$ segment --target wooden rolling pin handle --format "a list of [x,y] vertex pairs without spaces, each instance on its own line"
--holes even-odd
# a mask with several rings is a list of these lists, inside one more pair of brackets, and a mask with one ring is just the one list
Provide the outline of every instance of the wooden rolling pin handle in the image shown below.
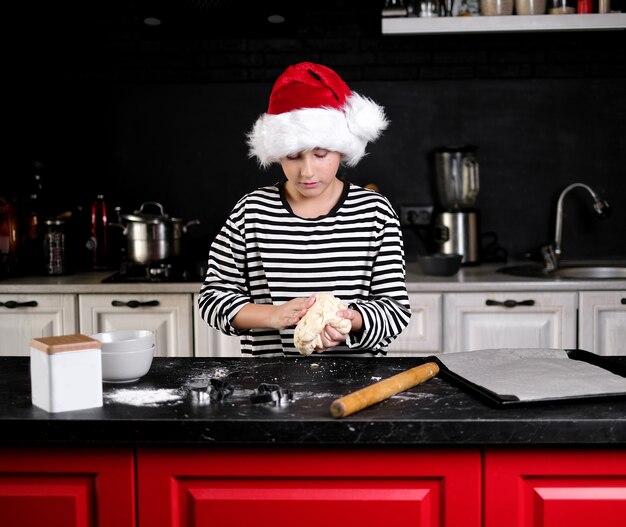
[[439,372],[439,367],[435,362],[430,362],[411,369],[380,381],[376,383],[356,391],[332,402],[330,411],[333,417],[345,417],[386,399],[401,392],[414,387],[419,384],[436,376]]

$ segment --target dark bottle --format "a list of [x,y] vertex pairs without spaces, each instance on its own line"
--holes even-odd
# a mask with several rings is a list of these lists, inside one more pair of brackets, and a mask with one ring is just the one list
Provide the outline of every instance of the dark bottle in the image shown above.
[[39,274],[44,271],[43,233],[44,231],[45,205],[43,193],[43,164],[36,160],[32,166],[33,172],[30,179],[22,209],[22,237],[19,257],[20,267],[26,274]]
[[108,247],[107,238],[108,222],[106,205],[103,195],[98,195],[92,205],[91,212],[91,236],[88,245],[92,252],[92,265],[94,269],[102,269],[108,267],[109,263],[108,258]]

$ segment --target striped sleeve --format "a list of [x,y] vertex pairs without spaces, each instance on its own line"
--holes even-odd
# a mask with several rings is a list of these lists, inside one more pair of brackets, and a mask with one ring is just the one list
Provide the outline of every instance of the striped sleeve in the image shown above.
[[234,335],[239,334],[231,324],[231,320],[243,306],[251,301],[246,276],[246,250],[244,240],[244,219],[245,197],[238,202],[212,244],[209,255],[207,274],[200,292],[199,308],[202,318],[211,326],[228,335]]
[[383,351],[407,327],[411,314],[410,304],[406,288],[404,254],[402,238],[397,216],[391,207],[385,204],[383,217],[385,222],[379,234],[380,238],[379,250],[375,256],[370,285],[370,293],[366,299],[356,301],[352,306],[361,313],[364,324],[362,335],[358,342],[351,336],[348,344],[353,349],[368,349],[374,351]]

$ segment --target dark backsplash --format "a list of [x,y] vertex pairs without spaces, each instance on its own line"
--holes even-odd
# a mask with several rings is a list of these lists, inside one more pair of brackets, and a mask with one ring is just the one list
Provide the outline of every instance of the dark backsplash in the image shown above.
[[[624,165],[626,154],[626,61],[623,46],[624,31],[420,36],[382,36],[373,31],[371,21],[344,22],[337,27],[302,35],[202,38],[196,33],[152,34],[123,26],[89,31],[69,25],[57,33],[39,26],[24,32],[15,46],[28,49],[24,59],[16,59],[12,83],[16,117],[11,152],[13,178],[1,178],[0,195],[17,193],[33,159],[44,162],[49,196],[59,210],[90,203],[97,193],[103,193],[110,209],[117,205],[128,213],[147,200],[159,200],[170,214],[203,222],[188,237],[196,257],[201,258],[235,201],[245,192],[281,178],[278,168],[262,173],[247,156],[245,134],[265,108],[273,80],[289,64],[304,60],[321,62],[335,68],[354,90],[371,97],[386,108],[392,125],[357,168],[344,171],[347,178],[358,184],[376,183],[394,205],[433,203],[431,151],[440,145],[477,144],[481,187],[478,200],[484,232],[493,232],[511,257],[518,257],[552,238],[557,194],[571,182],[585,182],[605,196],[614,208],[611,220],[595,220],[588,195],[577,191],[565,202],[564,258],[626,258],[626,189]],[[422,248],[417,232],[405,230],[405,241],[409,260]]]

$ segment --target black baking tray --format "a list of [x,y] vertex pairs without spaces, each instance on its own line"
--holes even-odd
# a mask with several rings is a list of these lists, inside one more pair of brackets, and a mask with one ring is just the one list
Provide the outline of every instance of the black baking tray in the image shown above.
[[[435,357],[431,357],[433,361],[437,363],[440,369],[439,376],[449,381],[469,393],[497,407],[526,406],[533,406],[548,403],[556,403],[578,401],[587,402],[618,398],[626,398],[626,383],[624,393],[599,394],[548,398],[531,401],[521,401],[517,396],[496,393],[470,381],[452,371]],[[612,361],[608,358],[580,349],[567,349],[566,352],[569,359],[582,361],[602,368],[616,375],[626,378],[626,365]]]

